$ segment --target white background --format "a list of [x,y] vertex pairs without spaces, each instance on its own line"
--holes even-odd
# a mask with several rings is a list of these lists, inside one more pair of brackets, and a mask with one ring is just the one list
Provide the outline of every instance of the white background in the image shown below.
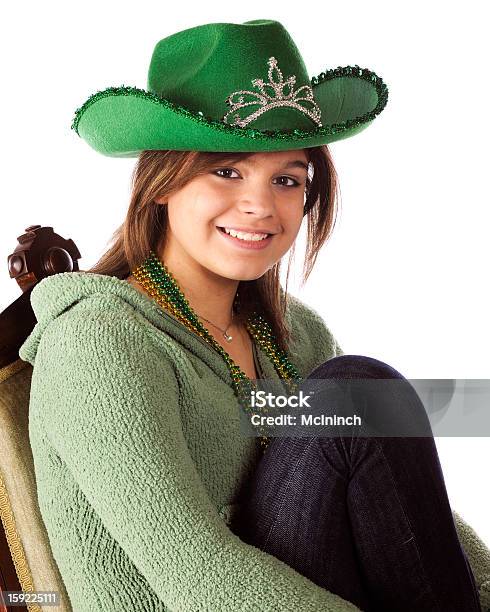
[[[486,2],[443,3],[343,2],[310,4],[278,2],[219,2],[197,4],[153,2],[8,3],[8,4],[3,11],[4,32],[0,40],[2,60],[2,215],[0,221],[0,248],[4,269],[0,276],[0,311],[18,297],[21,291],[7,273],[7,259],[27,225],[53,226],[56,232],[75,241],[83,256],[78,265],[87,270],[100,256],[117,226],[123,221],[129,201],[130,174],[136,161],[105,157],[95,152],[69,128],[75,111],[93,92],[122,84],[145,88],[148,65],[155,42],[174,32],[203,23],[269,18],[281,21],[296,41],[311,76],[333,67],[357,64],[375,71],[389,86],[388,107],[362,134],[331,145],[341,184],[341,211],[333,238],[323,249],[307,286],[300,288],[301,238],[297,248],[296,273],[288,288],[321,313],[346,353],[369,355],[392,365],[408,378],[490,378],[488,274],[489,194],[489,94]],[[458,438],[435,438],[451,504],[490,546],[488,475],[488,437]]]

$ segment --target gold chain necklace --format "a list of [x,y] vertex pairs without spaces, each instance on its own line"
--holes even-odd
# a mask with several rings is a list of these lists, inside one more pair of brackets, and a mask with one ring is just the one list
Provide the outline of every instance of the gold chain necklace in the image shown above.
[[216,324],[202,316],[203,315],[198,315],[199,317],[209,323],[210,323],[220,331],[221,331],[223,336],[226,340],[227,342],[231,342],[233,340],[233,336],[228,334],[227,335],[227,331],[231,326],[233,322],[233,314],[232,312],[232,317],[229,325],[224,330],[217,326]]
[[[161,307],[169,312],[189,329],[207,342],[222,355],[230,372],[235,393],[246,414],[256,414],[250,407],[251,391],[257,389],[256,385],[252,382],[230,356],[201,323],[185,297],[174,277],[152,250],[143,263],[132,271],[133,277],[137,280],[148,295],[156,300]],[[257,343],[266,353],[271,360],[280,378],[286,382],[291,392],[297,390],[297,385],[302,379],[297,369],[290,361],[287,354],[280,349],[274,336],[270,325],[262,315],[255,312],[247,319],[246,327]],[[264,453],[270,441],[268,437],[262,434],[259,440]],[[264,428],[258,427],[259,433]]]

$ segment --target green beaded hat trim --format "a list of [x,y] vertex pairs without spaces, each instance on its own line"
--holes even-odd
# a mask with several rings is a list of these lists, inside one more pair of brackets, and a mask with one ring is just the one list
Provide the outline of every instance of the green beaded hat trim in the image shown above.
[[[251,390],[257,389],[256,384],[252,382],[201,322],[185,297],[173,275],[159,259],[152,250],[143,263],[132,271],[133,275],[149,296],[155,299],[163,309],[167,310],[184,325],[212,346],[223,357],[230,372],[235,393],[246,414],[256,414],[250,407]],[[248,319],[246,325],[248,331],[271,360],[280,378],[286,382],[291,392],[295,392],[298,384],[302,379],[298,370],[290,361],[287,354],[279,348],[274,336],[270,325],[261,314],[254,312]],[[260,441],[263,452],[267,447],[270,439],[261,434]]]

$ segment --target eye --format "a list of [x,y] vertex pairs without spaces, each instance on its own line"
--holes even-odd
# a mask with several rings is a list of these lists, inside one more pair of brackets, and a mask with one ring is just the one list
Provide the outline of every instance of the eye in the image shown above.
[[[226,167],[225,168],[221,168],[213,171],[213,175],[214,174],[223,178],[231,179],[236,177],[231,176],[230,173],[236,172],[234,173],[239,174],[234,168]],[[283,179],[291,181],[293,182],[288,184],[284,183],[279,183],[279,186],[284,187],[290,187],[292,188],[300,186],[299,182],[291,177],[283,175],[277,178],[279,179]],[[222,172],[224,174],[218,174]]]
[[228,173],[237,171],[232,168],[222,168],[215,171],[213,173],[224,178],[234,178],[227,175],[222,175],[217,173],[221,172]]
[[286,176],[277,177],[280,179],[285,179],[293,182],[293,184],[282,184],[279,186],[290,187],[295,187],[300,185],[300,183],[296,180],[291,177]]

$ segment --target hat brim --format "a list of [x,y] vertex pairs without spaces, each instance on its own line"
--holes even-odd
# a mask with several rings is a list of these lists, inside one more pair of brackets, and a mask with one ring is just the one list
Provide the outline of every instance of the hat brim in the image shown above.
[[72,128],[94,149],[104,155],[112,157],[136,157],[144,150],[182,150],[246,152],[278,151],[312,147],[351,137],[368,127],[385,107],[388,99],[388,89],[382,79],[370,70],[360,68],[356,65],[332,69],[310,80],[315,99],[321,111],[322,127],[312,126],[311,130],[268,131],[231,126],[186,109],[145,90],[128,86],[112,87],[94,94],[75,112]]

